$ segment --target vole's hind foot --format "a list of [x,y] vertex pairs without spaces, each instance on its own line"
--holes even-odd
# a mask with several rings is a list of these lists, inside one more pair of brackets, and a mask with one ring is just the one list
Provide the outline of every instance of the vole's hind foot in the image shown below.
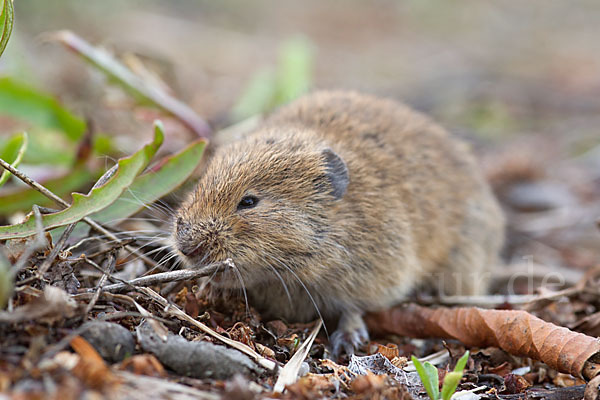
[[356,349],[362,344],[369,340],[369,336],[366,326],[360,314],[356,312],[351,313],[344,313],[340,319],[337,330],[330,336],[330,345],[333,357],[337,358],[341,355],[342,351],[349,355],[354,354]]

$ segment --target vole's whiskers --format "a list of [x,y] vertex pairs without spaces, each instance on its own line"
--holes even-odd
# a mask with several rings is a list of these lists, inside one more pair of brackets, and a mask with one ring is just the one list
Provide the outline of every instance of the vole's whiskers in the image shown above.
[[158,206],[157,202],[148,204],[148,201],[144,201],[138,197],[136,193],[130,189],[128,189],[128,193],[134,198],[134,200],[126,199],[121,199],[121,201],[126,201],[141,205],[146,209],[150,211],[157,211],[164,216],[170,218],[173,213],[167,208],[163,205]]
[[157,262],[156,267],[160,267],[160,268],[164,267],[167,263],[178,255],[176,251],[171,250],[165,255]]
[[141,217],[125,217],[121,218],[116,218],[105,222],[106,224],[111,225],[126,221],[144,221],[162,223],[164,222],[164,220],[159,218]]
[[[131,261],[134,261],[143,256],[147,256],[146,257],[153,255],[152,254],[158,253],[167,249],[171,246],[167,244],[148,251],[143,253]],[[141,249],[144,247],[149,245],[155,241],[151,242],[149,242],[149,243],[139,248]]]
[[292,298],[287,285],[284,280],[280,273],[268,262],[263,258],[264,259],[262,259],[265,265],[269,266],[269,267],[277,277],[281,283],[288,299],[290,306],[294,307],[293,306],[293,303]]
[[162,207],[162,209],[172,216],[177,212],[167,203],[161,200],[158,200],[153,204],[158,207]]
[[323,324],[324,329],[328,337],[329,337],[325,324],[325,322],[323,318],[319,308],[314,298],[304,283],[293,270],[286,264],[280,260],[272,256],[268,257],[283,267],[289,272],[290,272],[306,292],[316,311],[319,318]]
[[249,305],[247,295],[247,293],[244,281],[241,272],[239,271],[237,266],[232,261],[231,263],[227,263],[229,267],[233,270],[237,277],[240,282],[245,302],[246,312],[249,317],[250,314]]

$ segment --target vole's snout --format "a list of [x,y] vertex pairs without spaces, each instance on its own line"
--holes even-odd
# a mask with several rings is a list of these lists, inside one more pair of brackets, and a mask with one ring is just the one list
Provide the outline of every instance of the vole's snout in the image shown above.
[[208,262],[211,255],[216,251],[219,246],[220,240],[220,234],[222,227],[213,220],[207,221],[197,222],[193,224],[182,218],[178,218],[175,225],[174,236],[177,249],[186,257],[192,261],[201,263]]

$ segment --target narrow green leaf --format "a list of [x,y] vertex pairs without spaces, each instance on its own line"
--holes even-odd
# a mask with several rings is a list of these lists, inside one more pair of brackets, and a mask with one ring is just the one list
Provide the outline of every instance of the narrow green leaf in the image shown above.
[[80,119],[64,108],[60,104],[56,99],[49,95],[32,88],[25,84],[8,77],[4,77],[0,79],[0,115],[8,115],[28,122],[33,125],[62,132],[72,141],[76,141],[80,139],[83,134],[85,129],[85,125],[84,121]]
[[0,10],[0,57],[4,51],[6,47],[12,31],[14,16],[14,10],[12,0],[0,0],[0,4],[2,7]]
[[463,374],[462,372],[453,371],[446,374],[443,385],[441,395],[443,400],[450,400],[462,378]]
[[454,370],[456,372],[462,372],[464,369],[468,360],[470,354],[471,353],[467,350],[463,356],[458,360]]
[[[107,182],[93,189],[86,195],[78,193],[72,193],[73,200],[70,207],[55,213],[42,216],[42,222],[46,230],[76,222],[93,213],[101,210],[112,204],[133,181],[138,174],[146,167],[162,143],[164,138],[161,129],[156,128],[153,142],[131,156],[118,160],[118,170]],[[36,233],[34,218],[28,217],[23,223],[0,227],[0,239],[10,239],[29,236]]]
[[[9,163],[16,168],[20,163],[26,150],[28,142],[28,137],[26,133],[22,132],[11,137],[5,144],[0,146],[0,158]],[[0,188],[4,185],[11,175],[9,171],[4,170],[0,177]]]
[[439,377],[437,368],[428,362],[424,362],[424,368],[429,380],[431,383],[431,389],[430,387],[431,392],[430,396],[433,395],[432,399],[439,399]]
[[437,368],[427,361],[424,365],[414,356],[412,356],[411,359],[417,371],[425,389],[429,396],[431,400],[439,400],[439,380]]

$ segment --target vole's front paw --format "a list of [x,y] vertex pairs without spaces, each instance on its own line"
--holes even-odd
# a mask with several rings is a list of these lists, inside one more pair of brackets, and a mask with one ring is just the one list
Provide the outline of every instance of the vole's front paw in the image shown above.
[[361,316],[357,313],[345,313],[342,316],[338,324],[338,329],[330,336],[330,344],[332,351],[333,358],[338,358],[342,351],[349,355],[354,354],[355,350],[364,342],[368,341],[369,337],[368,332]]

